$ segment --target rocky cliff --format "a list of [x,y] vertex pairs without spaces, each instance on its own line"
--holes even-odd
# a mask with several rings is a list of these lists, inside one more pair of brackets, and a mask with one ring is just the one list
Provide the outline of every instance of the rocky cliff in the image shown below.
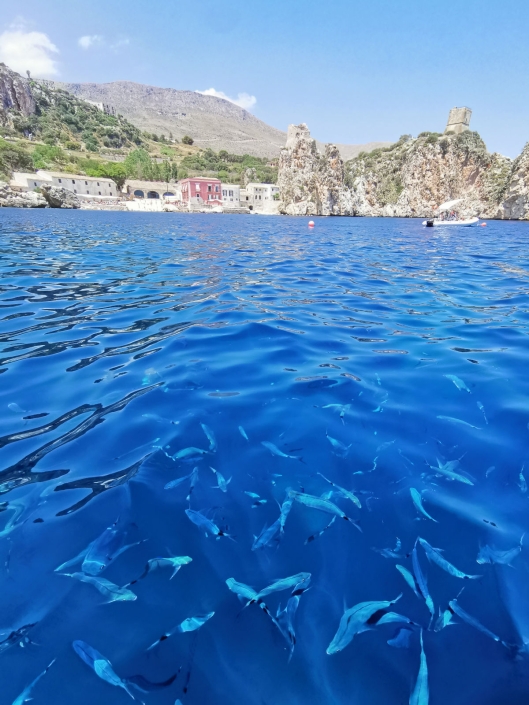
[[396,144],[362,153],[343,166],[337,148],[327,144],[324,155],[319,153],[306,125],[290,126],[286,145],[280,155],[278,183],[281,191],[281,212],[294,215],[345,215],[411,217],[432,217],[441,203],[458,198],[462,199],[457,211],[463,216],[479,216],[483,218],[529,219],[529,143],[515,161],[496,153],[490,154],[477,132],[468,131],[458,134],[421,133],[416,139],[404,135]]
[[278,184],[281,196],[280,212],[291,215],[354,215],[352,194],[345,184],[345,169],[338,148],[334,145],[326,145],[324,154],[319,153],[315,140],[311,138],[307,124],[289,126],[286,145],[281,151],[279,161]]
[[514,219],[529,220],[529,143],[527,143],[521,154],[513,163],[509,180],[508,185],[503,194],[502,201],[495,216],[504,219]]
[[466,216],[495,217],[511,179],[512,161],[498,154],[488,154],[485,145],[477,133],[468,131],[458,135],[449,134],[441,136],[436,133],[424,133],[414,140],[406,136],[388,148],[361,155],[347,163],[347,183],[351,190],[356,214],[375,216],[420,217],[433,216],[438,205],[451,199],[462,198],[462,203],[458,207],[460,214]]
[[25,117],[35,114],[36,110],[36,104],[30,86],[30,80],[22,77],[7,67],[4,63],[0,63],[0,124],[5,126],[11,123],[13,113],[17,113]]

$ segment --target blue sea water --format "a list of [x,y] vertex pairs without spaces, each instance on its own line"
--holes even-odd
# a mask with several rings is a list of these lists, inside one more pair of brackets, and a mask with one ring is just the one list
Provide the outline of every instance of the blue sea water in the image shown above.
[[[71,643],[81,639],[107,658],[121,680],[138,675],[154,683],[179,675],[171,685],[145,693],[132,689],[135,698],[152,704],[217,705],[380,705],[408,703],[419,673],[421,628],[432,704],[526,704],[529,694],[529,545],[506,557],[500,552],[517,548],[529,526],[528,223],[492,222],[478,229],[425,229],[416,220],[319,218],[313,231],[302,218],[0,210],[0,215],[0,628],[1,702],[9,704],[55,659],[55,663],[30,692],[36,704],[126,704],[130,695],[100,678],[76,655]],[[176,576],[164,566],[130,586],[137,600],[107,603],[94,586],[62,573],[81,573],[83,558],[75,566],[56,572],[112,526],[117,545],[137,544],[119,555],[103,550],[104,578],[121,587],[140,577],[152,557],[190,556]],[[225,582],[230,578],[259,590],[298,572],[311,573],[293,619],[296,646],[289,660],[289,640],[272,618],[286,606],[294,587],[262,598],[268,610],[241,603]],[[345,610],[361,602],[394,600],[403,596],[386,610],[404,615],[412,624],[377,624],[381,611],[338,653],[326,654]],[[290,490],[329,500],[341,515],[329,526],[333,515],[294,500],[283,529],[266,546],[252,551],[255,539],[277,520]],[[413,574],[412,553],[414,546],[436,610],[433,621],[419,588],[417,596],[394,565],[399,564]],[[451,624],[436,632],[437,616],[456,603],[489,633],[452,613]],[[425,539],[452,566],[476,579],[458,577],[429,559],[417,537]],[[188,519],[186,508],[202,512],[224,536],[216,537]],[[193,633],[173,631],[183,620],[214,612],[214,616]],[[165,484],[190,474],[198,466],[198,479],[167,490]],[[402,626],[409,649],[388,645]],[[429,518],[413,503],[410,488],[418,490]],[[493,548],[493,562],[477,563],[478,553]],[[356,494],[359,506],[323,478]],[[175,632],[157,647],[146,649],[164,634]],[[268,442],[288,457],[275,454],[261,443]],[[10,633],[32,624],[18,639]],[[219,490],[219,472],[229,484]]]

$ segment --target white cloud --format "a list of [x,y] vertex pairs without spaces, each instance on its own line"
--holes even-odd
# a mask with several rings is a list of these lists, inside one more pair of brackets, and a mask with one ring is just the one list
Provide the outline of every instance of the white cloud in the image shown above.
[[103,39],[102,35],[84,35],[78,39],[78,45],[84,49],[88,49],[93,46],[102,43]]
[[26,31],[21,20],[0,34],[0,60],[6,64],[15,71],[23,74],[28,70],[36,77],[44,78],[57,76],[59,72],[57,62],[54,56],[60,52],[45,33],[33,31]]
[[243,92],[238,94],[237,98],[231,98],[223,92],[212,88],[210,88],[204,91],[195,91],[202,94],[224,99],[246,110],[251,110],[255,105],[257,101],[256,97]]
[[112,44],[111,45],[111,49],[115,51],[118,51],[119,49],[129,45],[130,43],[130,39],[126,37],[122,37],[118,39]]

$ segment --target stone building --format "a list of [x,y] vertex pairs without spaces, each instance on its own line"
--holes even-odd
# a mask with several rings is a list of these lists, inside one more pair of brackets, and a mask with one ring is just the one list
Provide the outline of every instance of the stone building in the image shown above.
[[89,198],[117,198],[119,195],[116,183],[107,177],[94,177],[65,173],[39,170],[35,173],[14,172],[11,183],[12,188],[23,191],[32,191],[45,185],[55,186],[64,188],[82,197]]
[[459,134],[469,130],[470,120],[471,120],[472,110],[466,107],[453,107],[450,111],[445,133],[452,133]]
[[212,177],[192,177],[183,179],[179,182],[182,196],[182,201],[190,205],[200,205],[207,204],[213,206],[221,206],[222,202],[221,183],[219,179]]
[[155,181],[131,180],[126,180],[122,191],[127,195],[135,199],[161,199],[174,197],[178,195],[179,190],[177,183],[171,183]]

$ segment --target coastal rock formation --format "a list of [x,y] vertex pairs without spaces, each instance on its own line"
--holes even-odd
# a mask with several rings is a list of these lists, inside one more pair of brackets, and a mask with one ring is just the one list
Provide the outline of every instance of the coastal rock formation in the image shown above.
[[449,134],[442,136],[436,133],[423,133],[415,139],[405,135],[391,147],[362,154],[347,164],[347,183],[352,192],[355,210],[358,215],[372,216],[427,217],[433,216],[438,205],[452,199],[463,198],[457,210],[463,216],[495,217],[511,180],[512,161],[496,153],[489,154],[484,143],[476,132],[467,131],[460,134]]
[[520,156],[514,160],[508,186],[503,195],[503,201],[500,206],[497,213],[497,217],[503,219],[514,219],[529,220],[529,143],[527,143]]
[[36,104],[30,86],[30,80],[22,77],[10,69],[4,64],[0,62],[0,124],[5,125],[10,122],[11,111],[14,111],[26,117],[36,112]]
[[48,206],[47,202],[41,194],[34,192],[21,192],[13,190],[6,182],[0,182],[0,207],[40,208],[46,207]]
[[64,188],[48,185],[42,185],[41,191],[48,205],[53,208],[73,209],[77,209],[81,207],[80,201],[74,193]]
[[354,211],[351,193],[345,184],[345,176],[344,165],[338,149],[335,145],[326,145],[324,155],[318,152],[316,141],[310,136],[310,132],[306,124],[289,126],[286,145],[280,154],[279,163],[278,184],[281,196],[280,212],[290,215],[353,215]]

